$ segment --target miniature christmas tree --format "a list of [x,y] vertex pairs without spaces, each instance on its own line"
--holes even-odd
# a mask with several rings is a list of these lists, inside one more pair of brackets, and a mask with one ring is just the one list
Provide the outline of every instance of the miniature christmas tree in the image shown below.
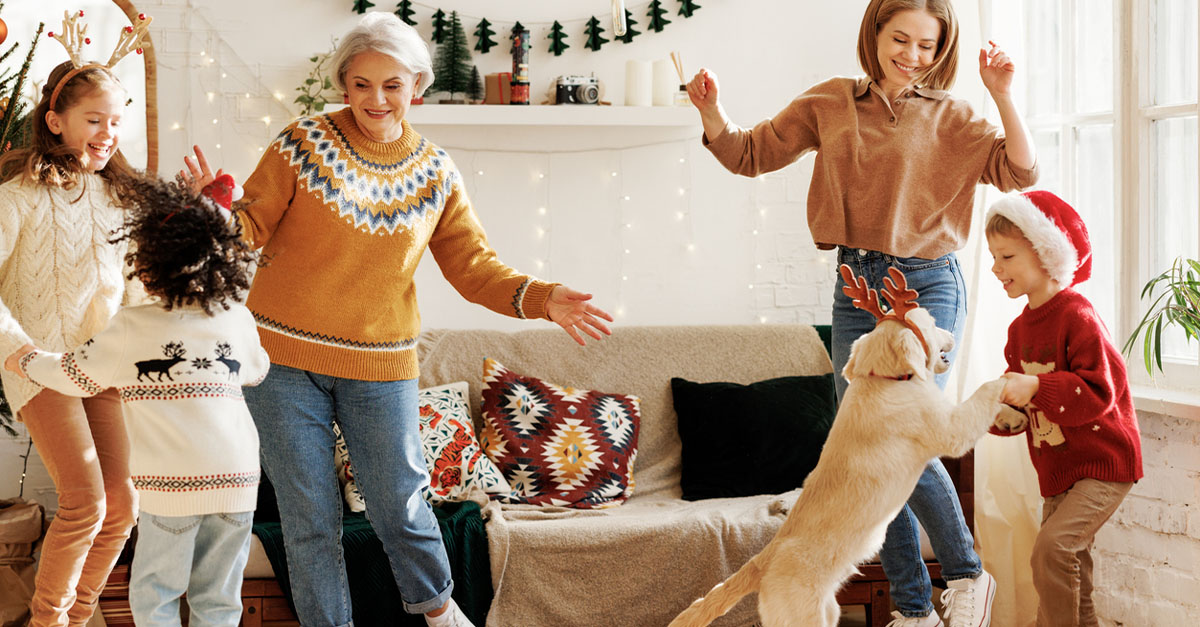
[[656,32],[661,32],[665,26],[671,22],[671,21],[662,16],[667,13],[667,9],[662,7],[660,0],[652,0],[649,5],[647,15],[649,19],[648,27]]
[[394,12],[402,21],[411,26],[416,26],[417,22],[412,17],[416,11],[411,6],[411,0],[402,0],[397,4],[397,8]]
[[443,42],[438,46],[436,60],[434,66],[435,81],[431,87],[433,91],[449,92],[452,100],[455,93],[465,93],[470,86],[471,78],[471,58],[466,35],[456,11],[452,11],[446,28],[447,32]]
[[442,44],[446,34],[447,23],[445,13],[439,8],[432,16],[432,23],[433,27],[432,38],[433,43]]
[[560,56],[570,45],[565,42],[567,36],[563,31],[562,25],[556,20],[552,25],[548,38],[552,40],[549,49],[555,56]]
[[518,20],[512,28],[510,34],[510,38],[518,33],[518,31],[528,31]]
[[368,0],[354,0],[353,10],[360,14],[364,13],[370,8],[374,6],[374,4]]
[[695,4],[694,0],[680,0],[681,4],[678,14],[688,18],[692,17],[693,13],[700,8],[702,8],[701,5]]
[[474,33],[477,40],[475,50],[481,51],[483,54],[487,54],[491,48],[498,44],[489,37],[496,34],[496,33],[490,29],[491,23],[484,17],[478,25]]
[[594,51],[599,51],[602,45],[610,40],[602,37],[602,33],[606,31],[600,25],[600,21],[593,15],[586,24],[584,33],[587,39],[584,46]]
[[631,43],[633,38],[642,33],[633,29],[633,26],[638,23],[634,20],[630,11],[626,9],[626,31],[625,35],[619,36],[616,38],[626,44]]
[[467,94],[471,101],[478,102],[483,99],[484,91],[483,82],[477,66],[472,66],[470,86]]

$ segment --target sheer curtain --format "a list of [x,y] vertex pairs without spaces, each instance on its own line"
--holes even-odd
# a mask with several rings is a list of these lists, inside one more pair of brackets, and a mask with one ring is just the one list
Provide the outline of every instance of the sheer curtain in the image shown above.
[[[1035,624],[1037,597],[1031,581],[1030,553],[1041,521],[1041,499],[1036,475],[1029,458],[1025,438],[986,435],[975,448],[975,523],[977,547],[987,569],[997,580],[998,590],[993,609],[993,624],[1022,627]],[[986,209],[1002,195],[990,186],[979,188],[974,224],[966,248],[959,252],[968,292],[969,314],[964,339],[955,367],[956,376],[949,389],[961,399],[968,397],[980,384],[999,376],[1006,370],[1003,355],[1008,325],[1024,308],[1024,300],[1009,299],[991,272],[991,259],[983,232]],[[955,4],[962,22],[958,94],[971,99],[974,107],[998,126],[1000,122],[995,107],[978,77],[978,50],[991,39],[1005,49],[1018,65],[1013,94],[1019,108],[1023,107],[1022,73],[1030,70],[1020,24],[1020,3],[970,0]],[[973,25],[968,20],[972,13],[976,19]]]

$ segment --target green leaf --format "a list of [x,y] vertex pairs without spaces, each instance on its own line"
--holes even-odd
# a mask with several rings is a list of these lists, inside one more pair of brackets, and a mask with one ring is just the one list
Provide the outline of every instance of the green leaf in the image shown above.
[[311,85],[317,82],[317,79],[313,78],[308,78],[304,81],[305,85]]

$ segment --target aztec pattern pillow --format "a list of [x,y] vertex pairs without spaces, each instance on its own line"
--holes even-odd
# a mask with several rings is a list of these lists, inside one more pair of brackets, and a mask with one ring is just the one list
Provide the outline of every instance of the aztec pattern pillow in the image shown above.
[[[476,440],[467,404],[468,384],[463,381],[419,391],[419,425],[423,454],[430,477],[430,484],[422,490],[423,497],[432,504],[467,500],[472,489],[476,486],[489,495],[508,495],[512,491],[499,469],[485,456]],[[347,449],[339,429],[335,423],[337,466],[347,503],[352,511],[365,511],[365,502],[355,483]]]
[[513,494],[503,499],[507,502],[585,508],[613,507],[622,503],[632,494],[634,487],[633,473],[640,419],[640,400],[635,396],[604,393],[559,386],[543,380],[514,373],[493,359],[485,359],[482,391],[484,426],[479,438],[486,453],[502,471],[512,487]]

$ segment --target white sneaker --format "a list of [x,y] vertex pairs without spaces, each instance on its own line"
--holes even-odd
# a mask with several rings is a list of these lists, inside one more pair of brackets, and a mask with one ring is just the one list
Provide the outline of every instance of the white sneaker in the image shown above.
[[451,598],[449,607],[446,612],[436,617],[425,615],[426,622],[429,627],[475,627]]
[[886,627],[943,627],[943,622],[936,612],[932,612],[928,615],[923,617],[905,617],[898,610],[891,613],[895,620],[888,623]]
[[945,609],[945,618],[950,627],[988,627],[991,623],[991,609],[996,590],[996,581],[987,571],[983,571],[976,579],[960,579],[947,582],[948,587],[940,597]]

